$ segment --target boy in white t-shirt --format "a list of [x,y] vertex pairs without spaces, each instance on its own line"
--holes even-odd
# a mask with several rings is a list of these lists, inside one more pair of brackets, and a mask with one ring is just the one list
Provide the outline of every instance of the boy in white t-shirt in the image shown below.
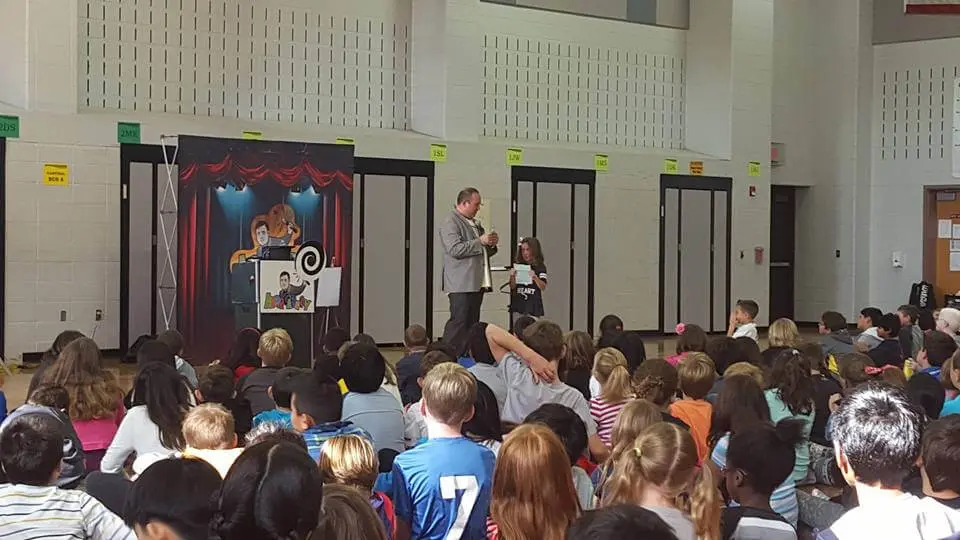
[[738,300],[734,309],[730,316],[727,334],[731,338],[746,337],[758,342],[758,334],[757,327],[754,321],[759,312],[759,306],[754,300]]
[[819,533],[818,540],[840,540],[866,538],[895,538],[899,540],[929,540],[946,538],[960,531],[960,513],[929,497],[921,499],[902,490],[902,483],[919,459],[925,414],[910,401],[909,397],[900,389],[879,383],[866,383],[846,397],[833,415],[833,438],[837,464],[845,481],[856,489],[859,506],[847,512],[828,529]]

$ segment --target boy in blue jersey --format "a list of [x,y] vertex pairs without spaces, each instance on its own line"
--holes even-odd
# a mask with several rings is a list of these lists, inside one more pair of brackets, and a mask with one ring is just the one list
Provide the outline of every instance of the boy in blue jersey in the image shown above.
[[421,408],[427,425],[428,441],[396,457],[392,471],[399,539],[444,539],[448,538],[481,539],[486,538],[486,522],[492,490],[495,456],[490,450],[462,436],[461,427],[474,413],[477,385],[473,375],[460,365],[450,362],[435,366],[423,380]]

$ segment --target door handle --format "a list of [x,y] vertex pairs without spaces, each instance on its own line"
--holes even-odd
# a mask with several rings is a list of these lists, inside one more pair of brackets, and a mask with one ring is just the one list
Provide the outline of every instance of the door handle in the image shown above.
[[789,262],[771,262],[769,266],[772,268],[788,268],[792,266],[793,265]]

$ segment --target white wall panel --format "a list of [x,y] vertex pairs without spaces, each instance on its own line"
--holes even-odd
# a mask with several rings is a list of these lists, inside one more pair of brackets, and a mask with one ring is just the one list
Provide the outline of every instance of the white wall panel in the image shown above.
[[[870,229],[870,303],[889,307],[906,301],[910,284],[922,278],[922,192],[925,185],[954,184],[958,181],[952,176],[953,98],[953,81],[960,73],[960,38],[874,46],[873,115],[873,145]],[[893,251],[904,252],[904,269],[894,269],[889,260]]]
[[315,2],[304,0],[235,2],[226,0],[80,0],[80,107],[86,109],[161,112],[255,120],[406,130],[409,116],[409,58],[410,0],[351,3],[333,1]]
[[491,5],[482,5],[480,11],[490,13],[481,19],[483,25],[481,95],[481,135],[485,137],[528,140],[547,143],[607,145],[621,147],[679,149],[683,147],[684,81],[684,31]]

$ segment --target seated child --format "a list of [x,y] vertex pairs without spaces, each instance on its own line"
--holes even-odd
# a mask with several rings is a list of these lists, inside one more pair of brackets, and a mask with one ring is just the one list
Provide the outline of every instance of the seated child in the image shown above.
[[936,329],[944,332],[951,336],[960,346],[960,309],[948,307],[940,310],[936,320]]
[[524,333],[527,327],[533,324],[537,319],[529,315],[519,315],[513,323],[511,327],[511,333],[519,339],[522,339]]
[[898,336],[902,351],[904,357],[916,359],[919,352],[924,346],[924,332],[918,325],[920,314],[920,310],[915,306],[907,304],[899,307],[897,311],[897,315],[901,324],[901,330]]
[[856,337],[855,348],[860,352],[867,352],[880,344],[883,340],[879,335],[877,327],[884,313],[877,308],[868,307],[861,310],[858,317],[857,326],[861,333]]
[[960,514],[931,498],[921,499],[902,491],[902,483],[916,463],[920,453],[923,414],[912,404],[902,390],[884,384],[866,383],[857,388],[841,402],[832,419],[834,443],[837,463],[845,481],[856,489],[859,506],[850,510],[817,537],[821,540],[875,538],[895,538],[900,540],[944,538],[960,532]]
[[395,539],[395,534],[387,535],[379,517],[361,492],[349,486],[333,484],[329,484],[323,487],[322,507],[319,516],[319,522],[317,527],[308,538],[348,540],[380,540]]
[[642,431],[651,425],[664,421],[662,417],[663,413],[660,407],[645,399],[635,399],[626,405],[622,410],[615,423],[611,437],[612,449],[610,457],[590,474],[594,487],[594,493],[598,499],[602,496],[604,485],[612,473],[616,463],[622,457],[624,453],[632,449],[633,443]]
[[184,350],[184,339],[181,333],[176,330],[166,330],[158,335],[156,339],[167,346],[174,355],[175,361],[175,367],[180,374],[189,382],[192,388],[196,388],[198,384],[198,377],[195,368],[182,357]]
[[[410,449],[420,443],[427,435],[427,428],[422,409],[422,398],[415,402],[405,406],[404,419],[405,430],[404,432],[405,446]],[[425,353],[420,362],[420,375],[416,382],[418,388],[422,388],[424,377],[436,366],[445,362],[451,362],[455,360],[442,351],[436,350]]]
[[499,366],[499,357],[494,354],[488,334],[488,323],[478,322],[469,328],[465,340],[464,349],[458,362],[469,370],[479,381],[484,383],[494,392],[499,409],[502,409],[507,397],[507,387]]
[[322,350],[315,362],[313,368],[313,372],[318,381],[322,383],[332,381],[336,382],[341,385],[341,389],[342,393],[346,393],[346,386],[342,382],[342,375],[340,371],[340,360],[338,354],[340,350],[346,343],[350,342],[350,336],[346,329],[338,328],[332,328],[322,337]]
[[543,424],[556,434],[565,448],[570,463],[574,486],[582,509],[586,510],[594,508],[594,488],[592,480],[585,470],[577,465],[578,460],[582,457],[587,448],[587,432],[584,423],[574,411],[568,407],[557,404],[549,403],[543,405],[529,415],[524,420],[524,424],[531,424],[536,423]]
[[208,538],[210,522],[213,517],[213,509],[210,502],[221,487],[221,477],[213,467],[205,461],[194,459],[164,459],[148,467],[129,488],[123,513],[124,520],[131,529],[135,530],[142,539],[193,539]]
[[268,394],[275,403],[276,408],[262,412],[254,417],[252,425],[254,427],[264,422],[271,422],[278,423],[288,429],[292,429],[290,418],[290,400],[292,396],[294,381],[300,376],[310,372],[296,367],[285,367],[277,372],[275,381],[267,390]]
[[237,447],[238,439],[234,429],[234,419],[227,409],[221,405],[211,403],[197,406],[189,411],[183,422],[183,433],[186,445],[184,456],[201,459],[211,465],[217,470],[221,477],[225,477],[231,466],[243,450]]
[[9,511],[0,513],[0,538],[101,538],[135,540],[136,536],[119,517],[108,510],[98,501],[82,491],[61,489],[55,486],[63,458],[64,426],[55,416],[48,414],[24,414],[7,425],[0,436],[0,461],[8,483],[0,484],[0,494],[5,506],[18,508],[17,512]]
[[671,403],[669,410],[671,415],[682,421],[690,428],[690,432],[696,444],[698,456],[701,461],[709,455],[707,439],[709,433],[713,406],[705,399],[713,386],[716,375],[715,367],[711,359],[702,353],[691,353],[678,365],[679,387],[682,394],[682,399]]
[[926,373],[915,373],[906,383],[904,388],[910,399],[913,404],[921,408],[925,414],[928,421],[937,420],[939,417],[945,402],[945,392],[943,387],[938,379]]
[[493,452],[461,435],[462,424],[472,415],[477,389],[476,380],[465,368],[454,363],[442,363],[431,370],[426,376],[422,389],[424,415],[427,423],[429,440],[397,456],[394,462],[392,472],[399,537],[435,540],[447,538],[484,538],[493,482],[495,457]]
[[358,427],[363,429],[372,436],[376,450],[390,449],[398,453],[405,449],[403,412],[401,401],[382,385],[387,370],[386,361],[375,345],[356,343],[351,345],[341,354],[341,371],[349,391],[343,398],[341,420],[354,423]]
[[960,510],[960,416],[953,415],[929,423],[922,437],[921,452],[921,461],[922,493],[955,510]]
[[[549,403],[555,403],[569,407],[579,415],[587,429],[589,450],[599,462],[609,454],[609,450],[597,434],[597,426],[592,417],[589,404],[580,391],[558,380],[547,382],[538,381],[532,363],[529,367],[514,353],[506,353],[500,362],[500,368],[507,386],[507,399],[501,412],[503,421],[518,423],[522,422],[524,418],[542,405]],[[563,354],[563,333],[557,324],[545,319],[540,319],[526,329],[523,343],[516,346],[530,349],[548,362],[551,373],[556,373],[558,363]],[[493,325],[488,325],[489,332]]]
[[363,429],[348,421],[341,421],[343,398],[338,385],[332,382],[318,383],[312,375],[300,376],[295,382],[291,402],[291,421],[294,429],[302,435],[309,454],[315,461],[319,461],[325,442],[334,436],[355,434],[371,439],[370,435]]
[[227,367],[220,365],[210,365],[199,379],[198,386],[194,392],[197,403],[217,403],[222,405],[230,411],[234,419],[237,436],[243,438],[252,428],[252,416],[250,404],[247,400],[237,398],[235,389],[233,372]]
[[636,505],[626,504],[619,504],[605,507],[601,509],[584,512],[581,517],[568,528],[566,540],[620,540],[631,538],[650,540],[677,540],[673,528],[666,523],[655,513]]
[[85,457],[80,440],[75,431],[67,413],[69,406],[69,395],[64,387],[41,384],[30,394],[26,404],[14,410],[5,418],[0,426],[0,434],[19,417],[30,414],[42,414],[49,415],[55,418],[61,423],[64,434],[63,445],[63,457],[59,475],[55,483],[59,487],[65,489],[72,489],[79,485],[87,472],[85,466]]
[[676,327],[676,331],[678,336],[675,350],[676,354],[665,358],[671,365],[676,366],[691,352],[705,352],[708,344],[707,334],[700,325],[679,323]]
[[940,376],[941,368],[946,361],[951,358],[958,348],[956,342],[952,337],[940,331],[933,331],[924,337],[923,346],[918,352],[910,366],[915,371],[927,373],[936,378]]
[[945,389],[946,400],[940,414],[940,418],[949,415],[960,414],[960,369],[955,369],[954,366],[958,360],[955,355],[943,364],[941,371],[940,380],[942,385]]
[[757,326],[754,321],[759,312],[759,306],[754,300],[738,300],[734,309],[730,316],[727,333],[728,336],[733,338],[746,337],[758,341],[758,335]]
[[602,442],[608,447],[612,447],[611,442],[611,433],[615,422],[621,410],[634,396],[630,373],[627,366],[627,360],[619,350],[612,348],[604,348],[596,353],[592,373],[601,386],[601,391],[599,395],[590,399],[589,403],[591,415],[597,426],[597,433]]
[[[151,339],[143,342],[136,353],[138,371],[148,364],[156,363],[160,363],[176,369],[176,365],[175,356],[170,348],[166,344],[155,339]],[[126,410],[133,408],[135,399],[134,393],[135,389],[131,388],[124,396],[123,401],[123,405]],[[188,381],[178,371],[178,374],[185,385],[189,387]]]
[[711,467],[698,467],[697,447],[689,432],[673,424],[659,422],[646,428],[634,442],[633,447],[622,456],[604,490],[601,506],[627,503],[641,506],[659,515],[674,531],[679,540],[719,538],[721,503]]
[[665,359],[653,358],[646,361],[634,371],[632,382],[636,398],[649,401],[658,407],[661,411],[661,417],[662,421],[673,423],[685,429],[690,429],[687,424],[673,416],[669,411],[670,407],[674,401],[679,383],[679,378],[676,367],[669,364]]
[[404,335],[404,343],[406,350],[406,355],[397,362],[396,366],[399,389],[403,405],[406,406],[420,400],[421,394],[418,378],[422,377],[420,367],[421,362],[429,342],[426,329],[422,325],[414,324],[406,329]]
[[899,317],[891,313],[882,316],[877,323],[877,332],[882,341],[870,350],[867,354],[874,362],[877,367],[882,367],[886,365],[890,365],[902,368],[904,363],[904,358],[898,337],[901,328]]
[[263,333],[259,342],[258,355],[262,362],[262,366],[241,379],[237,384],[239,398],[249,401],[252,414],[255,416],[265,411],[271,410],[276,406],[266,391],[273,385],[278,371],[289,363],[292,357],[293,347],[293,342],[286,330],[279,328],[274,328]]
[[722,472],[728,495],[740,505],[724,509],[722,519],[724,540],[768,539],[773,540],[796,540],[797,534],[792,524],[771,508],[770,499],[775,490],[790,476],[794,465],[796,444],[802,440],[802,424],[796,420],[786,419],[774,426],[766,423],[755,423],[735,433],[729,440],[725,466]]
[[849,335],[847,320],[842,314],[834,311],[827,311],[822,314],[819,325],[820,341],[820,345],[824,356],[832,356],[836,359],[845,354],[854,352],[853,338]]
[[393,502],[385,493],[373,491],[378,474],[379,466],[377,456],[371,443],[368,439],[354,435],[343,435],[330,438],[322,449],[319,466],[325,484],[340,484],[358,489],[369,498],[369,503],[376,512],[390,538],[396,538],[396,517]]

